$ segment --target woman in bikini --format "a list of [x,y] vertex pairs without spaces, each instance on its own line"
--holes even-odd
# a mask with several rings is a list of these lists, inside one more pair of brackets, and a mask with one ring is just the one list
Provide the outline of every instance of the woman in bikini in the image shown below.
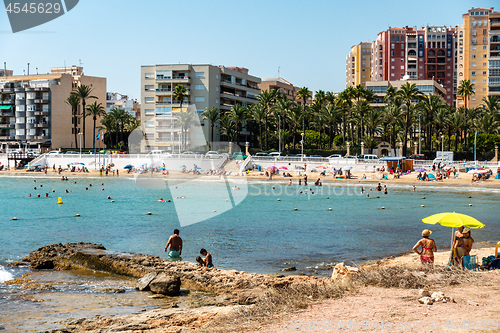
[[[420,259],[422,264],[434,264],[434,252],[438,252],[434,240],[429,238],[432,232],[428,229],[422,230],[422,239],[417,242],[413,248],[413,251],[420,255]],[[416,250],[421,246],[422,250],[420,251]]]

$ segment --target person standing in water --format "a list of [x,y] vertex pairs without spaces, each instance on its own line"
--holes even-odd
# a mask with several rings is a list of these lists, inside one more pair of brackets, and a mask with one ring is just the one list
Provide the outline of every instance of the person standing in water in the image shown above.
[[171,235],[165,247],[165,251],[166,253],[168,249],[168,255],[169,259],[172,258],[180,258],[180,257],[182,253],[182,240],[179,235],[179,230],[175,228],[173,236]]

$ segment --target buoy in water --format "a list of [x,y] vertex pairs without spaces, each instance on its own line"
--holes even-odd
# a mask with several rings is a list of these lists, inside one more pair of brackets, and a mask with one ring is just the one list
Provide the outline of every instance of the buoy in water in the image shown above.
[[227,202],[228,202],[228,199],[224,200]]
[[422,199],[427,199],[424,197],[422,197]]
[[211,211],[214,212],[216,212],[216,210]]
[[75,217],[80,217],[80,214],[76,214]]
[[168,201],[167,199],[167,202],[171,202],[170,198]]
[[426,207],[423,205],[421,205],[421,207]]
[[116,201],[112,200],[111,200],[112,203]]
[[472,206],[472,204],[469,204],[469,206]]
[[52,191],[54,194],[55,190],[55,189],[53,189]]
[[281,201],[278,197],[277,201]]
[[381,207],[381,209],[385,209],[385,207]]
[[13,217],[12,220],[18,220],[17,217]]
[[471,198],[471,196],[467,197],[470,198]]
[[328,208],[328,211],[332,211],[332,208]]
[[329,197],[326,197],[326,199],[329,199]]
[[62,197],[58,197],[58,204],[63,204]]
[[149,212],[145,215],[153,215],[151,214],[153,213]]
[[294,208],[294,211],[298,211],[298,209],[296,208]]

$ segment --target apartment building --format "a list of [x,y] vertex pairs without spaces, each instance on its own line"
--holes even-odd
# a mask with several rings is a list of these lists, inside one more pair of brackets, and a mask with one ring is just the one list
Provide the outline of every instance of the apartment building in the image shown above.
[[415,84],[417,89],[425,95],[439,95],[444,102],[447,95],[447,90],[439,83],[432,79],[428,80],[408,79],[409,80],[385,81],[370,81],[366,82],[366,89],[374,91],[375,99],[371,102],[371,106],[375,108],[380,108],[386,106],[388,102],[383,98],[386,96],[386,92],[387,88],[391,86],[398,90],[406,83]]
[[350,86],[354,87],[360,84],[365,85],[365,82],[372,80],[372,43],[364,42],[357,45],[352,46],[350,51],[346,57],[346,87]]
[[[31,75],[10,75],[0,77],[0,142],[3,148],[24,146],[30,148],[43,148],[47,149],[76,148],[72,112],[71,108],[66,102],[67,98],[74,89],[80,85],[88,85],[93,89],[92,95],[97,97],[97,102],[105,105],[106,95],[106,79],[83,75],[83,67],[71,66],[73,67],[52,68],[50,73]],[[93,141],[93,121],[91,117],[86,118],[85,143],[86,147],[92,147]],[[82,133],[83,118],[78,118],[77,133]],[[82,116],[81,104],[77,113]],[[93,103],[94,99],[88,99],[87,104]],[[84,139],[79,137],[79,141]]]
[[406,26],[402,28],[391,28],[378,34],[376,40],[372,43],[373,53],[372,81],[391,81],[403,79],[434,80],[445,88],[446,93],[445,100],[449,105],[454,105],[456,90],[456,45],[457,27],[427,26],[420,29]]
[[13,71],[11,70],[4,69],[0,69],[0,77],[7,76],[11,76],[13,75]]
[[[246,106],[259,102],[256,96],[260,93],[259,86],[261,79],[248,74],[248,69],[240,67],[215,66],[206,64],[166,64],[162,65],[141,66],[141,115],[143,130],[146,136],[141,145],[141,151],[146,151],[158,149],[177,152],[182,150],[181,139],[181,126],[177,125],[177,114],[181,111],[180,102],[173,97],[173,92],[177,86],[181,85],[186,88],[186,96],[182,102],[182,111],[186,111],[189,105],[199,115],[208,108],[217,107],[223,113],[229,112],[234,105],[238,104]],[[201,131],[189,128],[184,150],[205,150],[211,134],[209,120],[204,120],[200,117]],[[225,141],[224,137],[215,128],[213,142]],[[248,132],[243,128],[240,137],[242,141],[239,145],[244,145]],[[211,149],[219,149],[216,143]]]
[[[266,78],[258,85],[261,92],[262,91],[269,91],[273,89],[279,91],[281,95],[286,97],[288,99],[292,100],[299,105],[303,105],[303,99],[297,99],[297,93],[301,88],[294,85],[288,81],[280,77],[276,78]],[[312,101],[312,97],[306,101],[306,104],[310,104]]]
[[[463,24],[459,30],[458,74],[458,87],[462,80],[470,80],[474,87],[474,94],[469,97],[468,108],[474,108],[482,104],[484,99],[489,95],[500,95],[500,12],[494,12],[494,8],[473,8],[463,15]],[[464,102],[460,96],[457,96],[457,106],[464,106]]]
[[116,92],[106,92],[106,113],[110,112],[114,108],[122,109],[133,117],[135,118],[140,117],[140,105],[138,101],[133,99],[129,99],[129,97]]

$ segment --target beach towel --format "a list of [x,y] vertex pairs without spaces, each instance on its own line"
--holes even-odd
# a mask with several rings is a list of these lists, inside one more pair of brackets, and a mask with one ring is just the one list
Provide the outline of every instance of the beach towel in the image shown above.
[[429,174],[428,177],[429,181],[437,181],[437,180],[433,174]]
[[500,173],[496,175],[495,178],[496,179],[500,179]]

